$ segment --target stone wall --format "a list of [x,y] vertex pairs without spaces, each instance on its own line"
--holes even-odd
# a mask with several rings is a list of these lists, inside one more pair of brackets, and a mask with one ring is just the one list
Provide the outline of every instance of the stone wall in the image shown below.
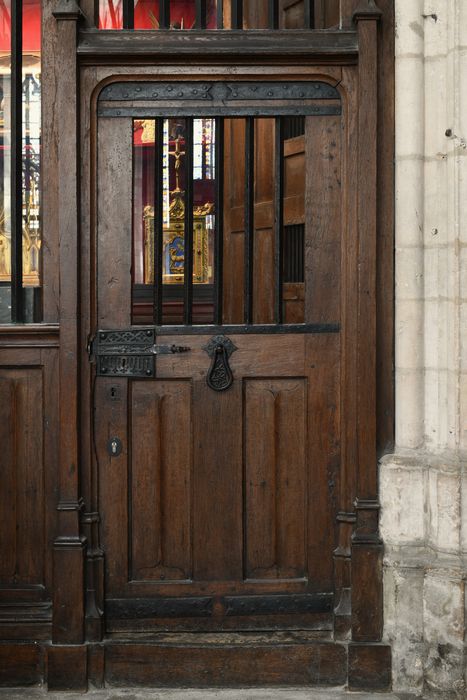
[[436,698],[447,694],[467,698],[466,605],[467,553],[467,115],[467,0],[396,0],[396,450],[382,460],[380,472],[381,528],[385,544],[385,637],[393,646],[394,689],[420,692],[432,692]]

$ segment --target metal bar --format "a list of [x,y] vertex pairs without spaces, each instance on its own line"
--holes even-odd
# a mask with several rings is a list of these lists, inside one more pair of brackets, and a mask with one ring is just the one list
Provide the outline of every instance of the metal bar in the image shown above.
[[155,152],[154,205],[154,320],[156,324],[161,324],[163,319],[163,207],[163,163],[164,141],[164,118],[156,118],[155,139]]
[[305,29],[315,29],[315,0],[305,0],[304,6],[305,8]]
[[243,29],[243,0],[231,0],[231,29]]
[[283,320],[283,241],[284,215],[284,150],[283,127],[283,121],[281,117],[277,117],[275,121],[275,195],[275,208],[274,225],[275,247],[274,255],[275,277],[275,317],[276,323],[281,324]]
[[216,187],[215,215],[216,229],[215,228],[214,266],[215,271],[214,276],[215,289],[214,310],[214,322],[221,325],[223,318],[223,236],[224,232],[223,228],[224,214],[223,210],[224,198],[224,118],[217,118],[215,122],[215,165]]
[[184,321],[185,325],[191,325],[193,318],[193,208],[193,118],[186,118],[185,143],[185,209],[184,232]]
[[159,29],[170,29],[170,0],[159,0]]
[[[146,81],[138,81],[113,83],[104,88],[99,96],[99,102],[119,102],[150,101],[157,97],[157,102],[184,103],[203,103],[203,109],[211,102],[224,105],[248,102],[263,103],[275,103],[279,100],[283,105],[293,101],[299,106],[309,101],[340,101],[340,94],[337,88],[321,81],[311,80],[303,81],[289,80],[273,83],[265,80],[245,81],[228,81],[210,80],[194,86],[193,82],[179,81],[175,90],[173,81],[163,81],[157,83]],[[207,41],[210,35],[203,35]]]
[[12,53],[11,68],[11,187],[10,191],[11,211],[11,321],[16,322],[24,322],[23,286],[22,247],[22,46],[23,42],[22,19],[22,0],[13,0],[11,8],[11,20],[12,38],[11,49]]
[[145,107],[125,107],[109,104],[98,107],[98,116],[114,118],[129,117],[145,119],[161,116],[180,117],[188,116],[208,118],[217,116],[236,117],[250,116],[253,110],[257,117],[290,116],[308,116],[312,117],[327,116],[338,116],[343,112],[340,104],[290,106],[288,107],[276,106],[254,103],[248,107],[217,106],[193,107],[187,105],[180,107],[149,106]]
[[269,27],[271,29],[279,29],[279,0],[268,0]]
[[123,29],[134,29],[134,0],[123,0]]
[[223,0],[217,0],[217,29],[223,29],[224,27],[224,15],[223,17],[224,9],[224,5]]
[[293,334],[321,334],[330,333],[334,334],[340,332],[340,323],[315,323],[313,324],[286,324],[282,325],[270,324],[246,325],[196,325],[191,327],[170,325],[156,327],[156,333],[158,337],[168,336],[199,335],[204,335],[213,336],[218,334],[231,335],[270,335]]
[[206,0],[195,0],[195,29],[206,29],[207,24],[206,11]]
[[254,177],[255,136],[254,131],[255,125],[255,121],[254,117],[248,117],[245,121],[245,203],[244,240],[245,244],[244,249],[244,321],[247,325],[253,323],[253,280],[254,258]]

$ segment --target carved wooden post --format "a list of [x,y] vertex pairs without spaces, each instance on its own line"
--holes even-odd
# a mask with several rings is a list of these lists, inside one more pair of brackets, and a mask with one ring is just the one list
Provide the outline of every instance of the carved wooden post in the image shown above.
[[377,139],[378,69],[377,32],[381,13],[374,0],[362,0],[352,16],[358,28],[359,57],[358,94],[358,249],[359,277],[358,281],[357,414],[357,476],[356,525],[352,541],[352,642],[349,648],[349,685],[351,689],[384,689],[390,686],[390,648],[381,644],[383,625],[382,561],[383,549],[379,534],[379,509],[377,475],[376,434],[376,254],[377,232]]
[[58,477],[57,536],[54,543],[53,643],[48,658],[48,683],[50,689],[86,689],[86,648],[83,644],[84,638],[84,554],[85,540],[80,531],[80,515],[83,505],[79,492],[78,403],[78,351],[79,331],[78,308],[78,264],[79,256],[78,233],[78,211],[77,98],[78,77],[76,52],[77,28],[80,10],[75,0],[59,0],[53,12],[57,24],[56,69],[59,73],[55,81],[56,87],[55,108],[58,115],[57,126],[58,169],[57,180],[59,211],[58,220],[60,287],[60,365],[58,378],[60,397],[60,472]]

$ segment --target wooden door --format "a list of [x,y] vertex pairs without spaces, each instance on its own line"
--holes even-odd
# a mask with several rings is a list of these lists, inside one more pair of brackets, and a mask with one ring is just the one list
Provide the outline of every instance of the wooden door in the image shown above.
[[[93,429],[99,484],[102,544],[105,552],[106,622],[108,632],[159,630],[247,630],[302,629],[331,633],[337,485],[340,462],[340,294],[339,261],[341,253],[341,110],[338,90],[325,83],[311,80],[301,82],[115,83],[102,90],[98,108],[96,281],[97,325],[94,349],[96,368]],[[141,177],[146,182],[146,200],[141,200]],[[195,200],[201,190],[211,202]],[[195,133],[202,133],[201,152]]]

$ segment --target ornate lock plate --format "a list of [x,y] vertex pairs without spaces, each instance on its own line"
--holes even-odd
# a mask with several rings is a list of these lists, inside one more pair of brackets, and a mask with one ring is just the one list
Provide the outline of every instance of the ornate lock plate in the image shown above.
[[145,329],[111,330],[99,330],[91,344],[90,353],[96,358],[97,376],[115,376],[139,378],[153,378],[155,374],[155,360],[157,354],[172,354],[188,352],[190,348],[173,345],[171,346],[155,345],[155,328],[143,328]]
[[223,335],[219,335],[212,338],[208,344],[203,348],[211,358],[212,362],[206,380],[209,387],[213,390],[219,392],[229,389],[232,385],[234,380],[229,361],[230,356],[238,349],[230,339]]

